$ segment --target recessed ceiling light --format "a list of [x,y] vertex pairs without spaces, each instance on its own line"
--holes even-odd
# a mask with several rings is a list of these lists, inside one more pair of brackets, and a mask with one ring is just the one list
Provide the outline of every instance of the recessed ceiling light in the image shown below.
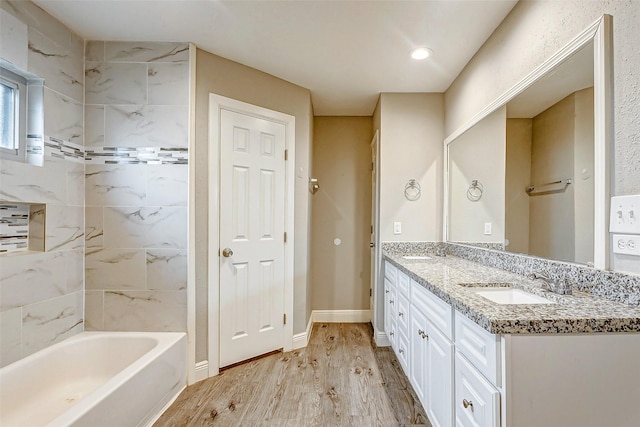
[[429,57],[432,53],[431,49],[424,47],[420,47],[413,49],[410,53],[411,57],[416,60],[423,60]]

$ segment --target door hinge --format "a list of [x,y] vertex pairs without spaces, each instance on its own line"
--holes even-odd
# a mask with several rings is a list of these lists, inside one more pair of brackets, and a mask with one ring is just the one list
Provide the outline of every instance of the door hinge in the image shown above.
[[370,233],[373,234],[374,230],[374,228],[372,224],[370,227]]
[[284,243],[288,242],[287,241],[287,234],[288,233],[284,232]]
[[283,316],[283,324],[286,325],[287,317],[286,318],[286,313],[284,313]]
[[370,288],[369,296],[371,297],[372,295],[372,289]]
[[288,149],[285,149],[284,152],[284,160],[287,161],[288,159]]
[[371,171],[374,171],[374,164],[372,161],[371,166]]

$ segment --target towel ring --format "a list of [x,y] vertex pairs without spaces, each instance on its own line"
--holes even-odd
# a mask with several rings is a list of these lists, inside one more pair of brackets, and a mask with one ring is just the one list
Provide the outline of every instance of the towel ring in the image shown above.
[[483,194],[483,185],[477,180],[473,180],[467,191],[467,197],[470,201],[475,202],[481,199],[481,198]]
[[421,196],[421,187],[419,183],[414,179],[410,179],[407,183],[404,188],[404,194],[406,199],[410,201],[414,201],[418,200]]

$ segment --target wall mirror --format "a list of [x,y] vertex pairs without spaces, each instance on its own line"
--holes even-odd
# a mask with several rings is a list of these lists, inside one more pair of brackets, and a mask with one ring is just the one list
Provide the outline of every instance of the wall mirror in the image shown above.
[[605,15],[576,37],[567,45],[445,140],[446,170],[445,234],[447,241],[527,254],[539,257],[590,265],[603,269],[608,268],[609,250],[608,222],[609,208],[609,150],[611,138],[611,105],[610,16]]

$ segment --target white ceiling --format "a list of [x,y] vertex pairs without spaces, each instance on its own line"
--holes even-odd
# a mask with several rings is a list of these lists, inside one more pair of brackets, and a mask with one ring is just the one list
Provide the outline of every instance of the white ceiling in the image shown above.
[[[517,0],[489,0],[339,1],[291,0],[287,1],[141,0],[34,0],[43,8],[87,40],[152,41],[191,41],[202,49],[263,71],[311,90],[315,115],[371,115],[380,92],[444,92],[479,48],[514,6]],[[427,46],[433,50],[433,56],[422,63],[409,59],[409,51],[416,46]]]

